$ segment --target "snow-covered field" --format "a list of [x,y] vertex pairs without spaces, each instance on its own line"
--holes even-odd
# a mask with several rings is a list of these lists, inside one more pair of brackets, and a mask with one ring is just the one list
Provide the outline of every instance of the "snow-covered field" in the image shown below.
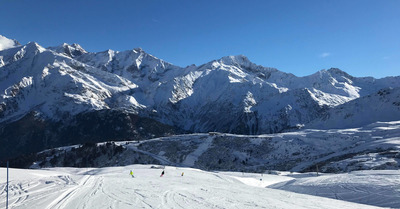
[[325,174],[316,178],[315,176],[307,177],[308,176],[299,178],[295,176],[295,180],[286,182],[282,182],[269,187],[273,188],[300,193],[326,197],[360,203],[385,207],[400,208],[400,170],[385,170],[371,171],[355,171],[350,173],[340,174]]
[[[208,172],[191,168],[165,167],[165,175],[160,177],[163,167],[153,168],[149,165],[132,165],[123,167],[93,168],[58,168],[34,170],[22,169],[10,169],[10,187],[9,208],[118,208],[253,208],[375,208],[371,205],[400,208],[400,171],[369,171],[355,172],[348,174],[336,174],[316,176],[315,174],[282,173],[279,175],[257,174],[234,172]],[[5,208],[6,195],[5,191],[6,169],[0,167],[0,208]],[[135,179],[128,175],[132,169]],[[358,204],[353,202],[360,202],[365,204]],[[273,187],[279,189],[266,188]]]

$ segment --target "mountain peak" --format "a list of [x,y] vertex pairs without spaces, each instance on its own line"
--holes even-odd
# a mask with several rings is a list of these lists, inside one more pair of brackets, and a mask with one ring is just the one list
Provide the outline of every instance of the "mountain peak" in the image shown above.
[[31,50],[36,51],[42,52],[45,51],[45,48],[44,48],[37,43],[35,42],[31,42],[27,43],[24,47],[26,47],[26,48]]
[[0,51],[3,50],[10,48],[12,48],[20,45],[20,43],[18,41],[6,38],[5,36],[0,35]]
[[329,77],[333,77],[337,78],[338,77],[344,77],[350,79],[351,79],[354,77],[343,71],[338,68],[331,68],[327,70],[323,69],[313,74],[314,75],[322,76],[325,75]]
[[141,48],[139,46],[138,48],[134,48],[133,50],[138,53],[143,52],[145,51]]
[[71,46],[75,48],[78,48],[83,49],[79,44],[75,43],[74,42]]
[[67,44],[68,43],[64,43],[60,45],[55,47],[49,47],[48,49],[52,50],[58,53],[64,54],[72,58],[73,57],[79,56],[83,54],[87,53],[87,51],[83,49],[80,45],[75,43],[71,45]]
[[220,59],[219,62],[230,65],[236,65],[234,64],[243,65],[247,65],[252,62],[245,56],[243,55],[237,55],[233,56],[225,56]]
[[338,68],[331,68],[326,71],[329,72],[329,73],[332,74],[343,76],[348,78],[352,78],[353,76],[350,75],[344,71],[343,71]]

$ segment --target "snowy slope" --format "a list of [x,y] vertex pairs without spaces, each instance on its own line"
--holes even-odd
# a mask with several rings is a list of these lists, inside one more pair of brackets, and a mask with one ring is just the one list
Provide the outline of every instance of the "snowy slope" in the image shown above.
[[26,45],[6,50],[0,51],[0,56],[3,57],[5,64],[0,72],[0,88],[3,92],[1,96],[0,101],[2,108],[0,121],[5,121],[14,118],[22,117],[31,111],[35,110],[41,113],[46,117],[57,119],[66,114],[77,114],[84,111],[93,110],[109,109],[112,102],[105,101],[113,95],[116,95],[116,100],[121,99],[120,106],[127,105],[133,110],[141,107],[134,99],[119,93],[129,91],[137,87],[137,85],[117,75],[98,70],[92,67],[87,66],[61,54],[57,54],[52,51],[43,48],[35,43],[32,42]]
[[[374,123],[360,128],[348,129],[319,130],[309,129],[301,131],[277,134],[259,135],[239,135],[214,133],[206,134],[193,134],[158,138],[145,141],[136,141],[116,142],[107,146],[103,144],[82,145],[72,149],[68,147],[53,149],[42,152],[34,156],[30,156],[24,165],[35,167],[72,166],[77,167],[101,167],[119,165],[127,165],[136,163],[149,164],[158,164],[199,168],[205,170],[243,171],[250,172],[266,172],[270,170],[281,170],[301,172],[314,171],[319,167],[319,171],[325,172],[338,173],[360,170],[386,170],[395,170],[400,168],[400,121]],[[17,159],[16,164],[21,161]]]
[[[116,208],[247,208],[353,208],[378,208],[364,204],[359,204],[346,201],[295,193],[286,191],[247,185],[250,178],[259,182],[260,174],[224,173],[209,172],[193,169],[174,167],[165,167],[165,175],[160,178],[161,169],[153,169],[148,165],[132,165],[124,167],[102,168],[58,168],[43,170],[30,170],[10,169],[10,208]],[[5,208],[5,177],[1,174],[0,185],[1,189],[0,200],[0,207]],[[281,176],[265,175],[265,182],[285,181],[289,179]],[[336,181],[336,185],[351,185],[351,177],[342,176],[342,180]],[[384,180],[398,178],[398,171],[390,176],[374,174]],[[394,182],[381,187],[380,192],[390,192]],[[352,198],[358,197],[363,198],[369,196],[363,193],[359,194],[352,194]],[[380,182],[374,182],[367,187],[360,187],[364,189],[381,185]],[[311,187],[303,193],[316,192],[315,187]],[[399,206],[396,200],[387,205],[394,207]],[[131,169],[134,173],[135,179],[128,176]],[[5,169],[1,167],[0,172],[5,174]],[[383,196],[388,200],[392,200],[389,196]],[[323,183],[316,180],[317,185]],[[374,200],[368,203],[375,204]],[[356,185],[353,189],[359,189]]]
[[323,117],[318,118],[305,126],[305,128],[327,129],[340,128],[352,128],[361,126],[378,121],[386,122],[400,119],[400,88],[385,88],[387,89],[382,89],[376,93],[356,99],[344,104],[331,109],[325,113]]
[[317,177],[315,175],[288,175],[294,177],[294,178],[288,181],[278,183],[273,185],[269,185],[268,188],[272,188],[304,194],[308,194],[335,199],[383,207],[400,208],[400,186],[399,170],[387,171],[359,171],[342,174],[321,174]]

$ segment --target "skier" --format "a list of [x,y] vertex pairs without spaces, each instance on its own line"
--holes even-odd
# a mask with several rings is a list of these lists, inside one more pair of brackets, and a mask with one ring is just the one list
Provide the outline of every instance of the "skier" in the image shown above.
[[163,171],[165,170],[163,170],[160,176],[161,178],[163,176],[165,172]]
[[181,176],[185,175],[184,174],[184,172],[182,172]]
[[130,174],[132,177],[133,179],[134,177],[132,170],[130,170]]

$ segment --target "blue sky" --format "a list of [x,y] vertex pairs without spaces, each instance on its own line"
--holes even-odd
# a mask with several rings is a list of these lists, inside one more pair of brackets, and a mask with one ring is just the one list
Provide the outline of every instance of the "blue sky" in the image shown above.
[[23,44],[33,40],[46,47],[59,45],[63,43],[78,43],[88,51],[95,52],[110,49],[121,51],[140,47],[157,57],[182,67],[192,64],[199,65],[229,55],[245,55],[254,63],[268,67],[274,67],[282,71],[301,76],[312,74],[319,70],[337,67],[355,76],[369,76],[380,77],[400,75],[400,1],[396,0],[253,0],[244,1],[200,0],[125,0],[106,1],[96,0],[70,0],[66,1],[50,0],[0,0],[0,34],[19,41]]

